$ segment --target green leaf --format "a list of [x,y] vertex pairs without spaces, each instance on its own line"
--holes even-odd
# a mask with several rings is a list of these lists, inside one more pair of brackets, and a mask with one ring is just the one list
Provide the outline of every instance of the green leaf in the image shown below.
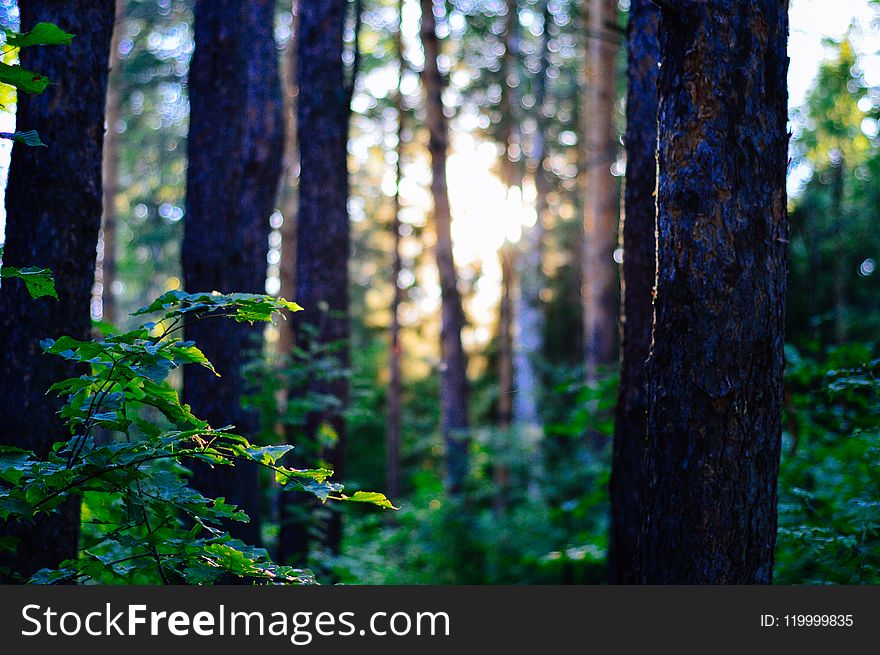
[[26,268],[4,267],[0,270],[0,278],[18,278],[23,280],[30,295],[34,299],[46,296],[51,296],[58,299],[53,277],[50,270],[45,268],[28,267]]
[[42,142],[38,134],[35,130],[30,130],[28,131],[17,131],[12,133],[0,132],[0,138],[8,139],[28,146],[37,147],[46,147],[46,144]]
[[53,82],[45,76],[25,69],[17,65],[10,65],[0,61],[0,83],[8,84],[23,92],[30,94],[41,94]]
[[290,445],[277,445],[275,446],[268,446],[249,448],[245,450],[249,458],[255,461],[266,464],[273,465],[284,455],[294,448]]
[[53,23],[41,22],[35,25],[29,32],[23,33],[10,33],[7,38],[7,45],[19,48],[40,45],[69,45],[74,37],[74,35],[66,32]]
[[170,348],[173,358],[175,364],[196,363],[215,373],[219,377],[221,376],[216,371],[214,367],[201,350],[189,342],[179,342],[176,345]]
[[387,498],[384,494],[377,492],[356,491],[351,497],[342,495],[342,499],[351,502],[359,502],[373,504],[386,509],[397,509]]

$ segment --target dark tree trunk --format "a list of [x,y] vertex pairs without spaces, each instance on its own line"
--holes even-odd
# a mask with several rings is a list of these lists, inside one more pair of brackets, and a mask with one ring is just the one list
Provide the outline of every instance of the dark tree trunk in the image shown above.
[[[189,78],[191,112],[188,144],[187,211],[182,252],[185,286],[188,291],[265,292],[269,223],[281,168],[282,138],[282,111],[277,59],[273,34],[274,0],[198,0],[195,7],[195,48]],[[234,423],[238,432],[252,437],[256,433],[257,416],[241,409],[240,398],[244,385],[242,370],[248,352],[259,348],[260,329],[219,318],[191,324],[185,333],[201,347],[223,377],[217,378],[201,367],[187,367],[184,376],[184,397],[196,414],[216,427]],[[194,485],[209,496],[221,496],[243,508],[251,517],[250,523],[229,525],[233,534],[251,543],[260,543],[260,497],[256,467],[217,468],[196,467]]]
[[446,488],[455,495],[461,491],[468,472],[469,435],[467,361],[461,338],[464,316],[457,280],[451,237],[451,217],[446,172],[448,141],[448,124],[443,112],[442,95],[444,83],[438,67],[440,44],[436,31],[432,0],[421,0],[421,40],[426,55],[422,76],[426,97],[426,107],[432,174],[433,217],[437,240],[435,248],[441,287],[441,430],[446,452]]
[[656,269],[655,254],[655,202],[657,131],[657,77],[659,58],[657,35],[659,11],[651,0],[631,0],[627,38],[627,72],[626,177],[624,199],[624,222],[622,227],[623,267],[621,282],[622,308],[622,331],[620,383],[617,407],[610,492],[611,500],[611,527],[609,553],[609,578],[612,583],[635,583],[634,558],[639,528],[640,494],[640,470],[647,427],[647,393],[645,365],[650,347],[653,314],[652,297]]
[[613,362],[617,356],[617,271],[612,256],[617,244],[619,216],[618,184],[610,169],[617,156],[617,142],[614,120],[617,97],[616,36],[607,36],[607,23],[616,21],[617,2],[613,0],[589,0],[589,40],[587,52],[586,108],[585,116],[586,194],[584,204],[584,226],[582,292],[583,296],[586,377],[588,382],[595,381],[599,367]]
[[638,549],[639,580],[644,583],[769,583],[772,577],[783,388],[783,334],[787,228],[785,179],[787,158],[787,1],[781,0],[695,2],[666,0],[659,32],[662,67],[659,72],[658,269],[653,344],[647,367],[649,409],[641,525]]
[[[300,6],[297,73],[299,90],[297,105],[300,170],[296,249],[296,300],[305,310],[296,315],[296,341],[305,351],[315,346],[335,344],[336,372],[349,366],[349,339],[350,335],[348,263],[350,254],[350,236],[347,206],[349,190],[347,155],[351,87],[347,82],[342,58],[344,43],[343,37],[347,4],[345,0],[304,1]],[[297,391],[313,397],[317,394],[335,399],[335,406],[308,414],[304,430],[306,444],[293,444],[304,451],[314,447],[321,424],[328,424],[336,433],[336,443],[324,453],[339,479],[344,475],[346,428],[343,414],[349,395],[347,375],[335,375],[329,378],[314,374],[305,389]],[[286,505],[282,503],[282,526],[279,545],[280,558],[298,560],[307,554],[308,528],[299,521],[289,521]],[[333,551],[338,550],[341,534],[341,516],[333,510],[323,540],[323,545]]]
[[[108,61],[114,17],[114,0],[31,0],[21,4],[21,25],[25,32],[41,21],[53,22],[76,36],[71,46],[31,47],[21,51],[21,66],[45,75],[56,82],[41,95],[18,94],[17,125],[21,130],[36,129],[49,148],[14,146],[6,195],[7,220],[4,264],[12,266],[43,266],[53,269],[59,299],[31,300],[23,285],[11,280],[4,284],[0,293],[0,441],[45,455],[54,443],[70,438],[57,413],[62,405],[55,395],[45,393],[52,383],[78,374],[78,370],[63,358],[42,356],[38,340],[66,335],[87,341],[91,332],[89,306],[95,271],[95,256],[102,211],[101,168]],[[79,502],[70,502],[57,514],[48,515],[33,528],[24,529],[13,566],[26,575],[77,555],[79,527]]]

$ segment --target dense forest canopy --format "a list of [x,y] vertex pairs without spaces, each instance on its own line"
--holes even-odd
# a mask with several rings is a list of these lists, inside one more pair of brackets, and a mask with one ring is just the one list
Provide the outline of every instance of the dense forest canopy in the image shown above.
[[0,310],[0,575],[5,582],[212,583],[231,581],[305,583],[880,583],[880,487],[875,471],[880,440],[880,37],[880,4],[851,0],[835,11],[806,1],[671,0],[0,0],[0,22],[6,42],[0,65],[0,158],[7,169]]

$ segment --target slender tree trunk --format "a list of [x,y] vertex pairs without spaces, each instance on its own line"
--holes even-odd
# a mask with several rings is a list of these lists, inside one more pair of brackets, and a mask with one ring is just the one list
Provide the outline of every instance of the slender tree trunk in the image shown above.
[[[280,230],[281,236],[281,258],[279,268],[280,284],[279,295],[284,298],[291,299],[295,296],[296,282],[296,215],[298,200],[299,172],[299,150],[297,140],[297,101],[299,93],[296,74],[297,52],[297,39],[299,31],[299,0],[291,0],[292,26],[292,34],[284,50],[280,56],[280,73],[283,94],[285,143],[283,158],[283,170],[279,195],[279,206],[283,220]],[[288,313],[287,320],[279,322],[279,337],[277,345],[277,352],[282,355],[290,354],[294,344],[294,334],[292,316]]]
[[[350,336],[348,263],[350,254],[350,237],[347,205],[349,192],[347,153],[351,88],[346,82],[342,56],[346,6],[345,0],[322,0],[318,2],[303,2],[300,6],[297,73],[299,90],[297,105],[300,175],[296,252],[296,299],[306,310],[296,315],[296,340],[303,350],[336,343],[337,372],[349,366],[349,340]],[[302,393],[333,398],[335,406],[311,412],[307,417],[304,432],[306,441],[314,445],[321,425],[328,425],[336,433],[336,443],[324,453],[340,479],[344,474],[346,429],[343,413],[349,399],[348,376],[336,375],[328,378],[314,375]],[[281,559],[299,558],[307,554],[309,538],[302,521],[288,521],[288,508],[282,503],[282,526],[279,545]],[[337,552],[341,538],[341,516],[333,511],[322,544]]]
[[498,372],[499,380],[499,396],[497,410],[499,427],[506,429],[511,427],[513,420],[514,377],[513,356],[513,302],[514,270],[515,262],[514,247],[510,244],[504,244],[499,253],[502,276],[501,296],[499,306],[499,368]]
[[[79,374],[79,370],[66,360],[42,355],[38,340],[66,335],[86,341],[90,335],[89,305],[95,272],[95,257],[101,218],[101,165],[109,52],[114,19],[114,0],[32,0],[21,4],[21,26],[25,32],[41,21],[50,21],[77,35],[70,46],[34,47],[21,51],[21,66],[45,75],[56,82],[41,95],[18,94],[17,121],[20,130],[37,129],[48,149],[14,145],[5,202],[7,215],[4,263],[11,266],[43,266],[53,269],[59,299],[31,300],[23,286],[12,281],[3,285],[0,297],[0,442],[46,454],[54,443],[70,438],[58,414],[62,402],[45,391],[56,381]],[[62,509],[15,533],[21,540],[16,557],[2,560],[26,575],[77,555],[79,528],[79,502],[71,499]]]
[[769,583],[772,577],[783,392],[783,357],[787,227],[785,182],[787,158],[787,0],[695,2],[666,0],[660,27],[658,194],[658,274],[652,351],[647,365],[649,409],[640,536],[637,557],[641,583]]
[[620,383],[617,405],[611,481],[611,527],[609,553],[609,574],[611,583],[635,583],[634,558],[638,536],[640,503],[640,471],[647,428],[647,387],[645,365],[650,347],[653,315],[652,294],[656,272],[655,249],[656,206],[655,202],[657,134],[657,77],[659,58],[657,35],[659,12],[651,0],[631,0],[627,39],[628,56],[627,73],[626,180],[624,198],[624,220],[622,228],[623,272],[621,280],[622,324]]
[[840,161],[832,165],[833,184],[832,188],[831,209],[835,227],[834,238],[836,249],[834,255],[833,278],[834,302],[834,339],[836,343],[841,344],[846,342],[848,334],[847,323],[847,302],[846,285],[848,264],[847,249],[842,236],[842,230],[844,223],[844,199],[845,161],[841,153]]
[[99,272],[96,276],[96,280],[101,286],[102,319],[106,322],[113,324],[117,321],[116,303],[111,288],[116,276],[116,239],[118,215],[115,204],[118,188],[120,149],[120,136],[115,126],[119,122],[122,102],[122,74],[118,47],[124,27],[123,19],[127,0],[117,0],[114,29],[111,43],[109,65],[109,76],[106,97],[106,130],[104,138],[104,148],[102,164],[103,202]]
[[542,7],[544,24],[540,47],[541,65],[536,81],[534,116],[537,125],[529,166],[536,192],[535,207],[536,220],[534,226],[524,226],[516,268],[516,276],[519,282],[518,302],[514,303],[514,374],[516,391],[513,401],[513,421],[529,437],[538,439],[541,435],[541,421],[539,411],[541,385],[538,365],[543,345],[544,319],[541,295],[544,286],[543,265],[543,243],[544,233],[543,216],[547,209],[548,178],[545,170],[546,156],[545,146],[547,122],[543,112],[546,98],[547,74],[549,66],[549,23],[552,19],[547,0],[543,0]]
[[598,367],[612,363],[617,358],[617,272],[612,255],[617,245],[619,212],[618,184],[610,171],[618,153],[614,122],[616,99],[616,46],[613,38],[603,38],[607,23],[616,21],[616,0],[589,0],[589,42],[587,50],[586,111],[585,116],[586,194],[584,208],[584,241],[582,289],[585,327],[585,360],[587,381],[595,381]]
[[[501,291],[498,320],[498,382],[497,425],[499,429],[495,433],[493,471],[496,488],[495,507],[498,512],[505,508],[509,474],[506,458],[514,437],[511,428],[513,424],[514,382],[514,296],[516,289],[515,246],[506,240],[498,253],[501,270]],[[504,151],[502,158],[501,174],[509,198],[522,201],[523,174],[522,134],[520,124],[521,100],[517,91],[520,75],[520,38],[518,0],[507,0],[504,40],[503,73],[501,100],[501,132]]]
[[391,273],[392,291],[390,335],[389,378],[387,408],[388,413],[386,467],[388,494],[393,499],[400,496],[401,470],[402,398],[401,341],[400,308],[403,298],[403,292],[398,281],[402,270],[400,219],[401,205],[400,189],[402,181],[402,167],[404,124],[405,113],[401,86],[405,65],[402,37],[402,18],[403,0],[398,0],[398,25],[395,39],[396,53],[398,60],[398,86],[396,91],[395,102],[397,122],[397,135],[395,173],[395,189],[393,197],[392,237],[393,245]]
[[443,112],[442,95],[444,84],[438,66],[440,44],[436,31],[432,0],[421,0],[421,40],[426,55],[422,75],[426,96],[426,107],[432,174],[432,193],[434,205],[434,221],[437,237],[436,252],[441,288],[441,429],[446,451],[446,487],[454,495],[461,491],[468,472],[469,435],[467,361],[461,338],[464,320],[461,298],[458,290],[451,235],[451,219],[446,172],[448,141],[448,124]]
[[[273,29],[275,4],[273,0],[197,0],[195,8],[195,50],[190,70],[190,124],[188,144],[187,211],[182,251],[185,286],[189,292],[211,291],[264,293],[269,224],[281,169],[282,141],[282,107]],[[195,412],[216,427],[232,424],[244,435],[256,434],[257,415],[241,408],[240,399],[245,383],[241,370],[249,351],[259,350],[260,329],[223,320],[196,322],[187,328],[187,338],[195,340],[222,375],[219,379],[200,367],[188,367],[184,373],[184,396]],[[195,468],[194,486],[207,495],[220,496],[242,507],[251,517],[250,523],[229,525],[233,534],[251,543],[259,543],[261,502],[256,467],[211,468],[200,466]]]
[[493,467],[496,489],[495,510],[502,510],[506,505],[507,490],[510,475],[507,463],[507,452],[511,444],[511,429],[513,421],[514,373],[513,348],[513,294],[515,263],[515,246],[505,242],[499,253],[502,277],[501,297],[499,305],[498,356],[498,376],[499,392],[497,408],[497,431]]

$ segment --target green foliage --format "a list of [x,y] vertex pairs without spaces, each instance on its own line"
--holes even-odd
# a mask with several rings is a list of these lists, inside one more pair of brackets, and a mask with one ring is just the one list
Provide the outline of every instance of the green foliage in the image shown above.
[[878,220],[880,165],[880,134],[878,130],[880,87],[871,85],[862,62],[851,42],[852,32],[842,42],[826,44],[834,55],[822,63],[814,85],[803,106],[792,113],[792,177],[798,177],[801,185],[793,197],[789,254],[790,269],[786,321],[787,340],[802,346],[807,340],[842,341],[850,339],[875,339],[880,327],[880,316],[875,269],[880,249],[880,232],[876,228]]
[[[472,469],[465,491],[459,496],[449,496],[444,490],[434,452],[416,438],[404,440],[410,444],[409,460],[416,456],[418,464],[405,477],[400,511],[388,516],[370,515],[348,518],[342,556],[318,558],[320,564],[333,570],[342,582],[374,584],[523,584],[600,583],[605,581],[608,519],[607,483],[610,471],[610,445],[616,377],[610,373],[594,386],[583,385],[578,370],[557,370],[555,394],[563,399],[548,408],[546,434],[534,435],[514,429],[475,428],[471,454]],[[424,402],[424,394],[415,394],[407,406],[409,423],[428,425],[437,406]],[[505,469],[505,480],[500,483],[496,475],[499,466]],[[424,434],[423,441],[436,443],[436,435]],[[369,406],[355,407],[352,411],[369,412]]]
[[784,450],[780,477],[779,532],[775,578],[778,583],[873,584],[880,582],[880,480],[876,469],[880,448],[880,362],[875,345],[850,344],[831,348],[825,356],[814,353],[802,353],[792,347],[787,348],[788,373]]
[[[327,468],[291,468],[278,462],[293,446],[256,446],[231,426],[215,427],[194,415],[167,380],[170,371],[191,363],[213,370],[212,365],[194,343],[178,339],[175,334],[191,321],[224,318],[248,322],[269,321],[283,309],[295,311],[300,307],[283,299],[250,294],[184,293],[174,291],[164,295],[136,314],[159,313],[159,318],[132,331],[109,335],[99,341],[81,341],[66,337],[41,342],[46,354],[64,358],[88,369],[80,375],[56,382],[50,390],[66,400],[60,413],[71,430],[71,439],[57,443],[46,459],[16,448],[0,448],[0,521],[42,521],[71,495],[85,498],[83,542],[78,560],[64,562],[55,570],[38,571],[30,581],[36,583],[83,581],[142,583],[160,582],[209,583],[233,577],[278,583],[312,582],[310,573],[271,562],[266,552],[231,538],[224,527],[231,521],[248,521],[246,514],[221,498],[210,499],[186,485],[187,463],[202,462],[212,466],[258,466],[269,471],[281,488],[303,491],[320,499],[358,502],[393,508],[383,494],[358,492],[348,497]],[[4,539],[0,548],[15,549],[14,540]],[[12,579],[18,574],[13,570],[5,572]]]
[[[32,267],[21,268],[11,267],[2,267],[0,270],[0,278],[19,278],[24,282],[31,297],[35,299],[45,296],[50,296],[58,299],[53,278],[49,269]],[[2,257],[2,250],[0,250],[0,257]]]
[[[28,33],[19,33],[7,28],[0,27],[0,31],[6,35],[6,45],[11,48],[4,54],[4,58],[21,48],[42,45],[67,45],[71,43],[74,35],[67,33],[52,23],[40,22]],[[29,71],[16,64],[0,61],[0,84],[8,85],[17,90],[30,94],[41,94],[53,82],[40,73]],[[30,130],[11,133],[0,133],[0,137],[30,146],[45,146],[36,131]]]

